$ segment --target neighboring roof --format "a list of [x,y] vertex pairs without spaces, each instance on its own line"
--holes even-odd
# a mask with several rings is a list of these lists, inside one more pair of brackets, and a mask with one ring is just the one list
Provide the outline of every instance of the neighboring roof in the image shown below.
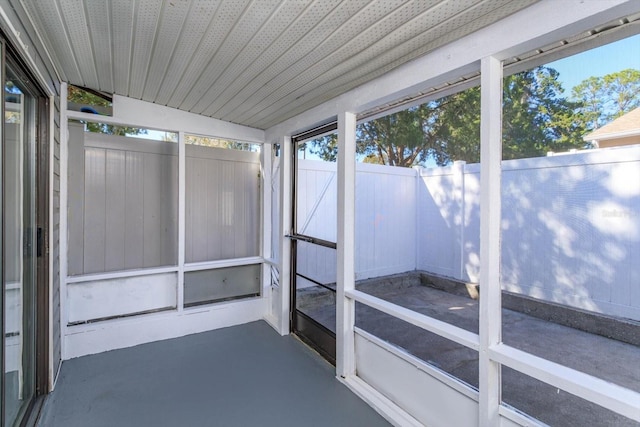
[[52,60],[62,80],[71,84],[142,100],[236,123],[264,129],[370,81],[403,64],[494,23],[531,5],[539,0],[330,0],[203,0],[199,1],[153,0],[92,1],[80,0],[8,0],[11,4],[24,7]]
[[640,135],[640,107],[639,107],[621,116],[613,121],[589,134],[586,135],[582,138],[586,141],[594,141],[611,139],[631,136]]

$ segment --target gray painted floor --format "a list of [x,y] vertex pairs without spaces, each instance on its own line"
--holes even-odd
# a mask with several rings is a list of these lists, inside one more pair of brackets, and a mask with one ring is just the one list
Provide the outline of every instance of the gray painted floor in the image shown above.
[[334,368],[292,336],[281,337],[263,321],[248,324],[64,361],[55,392],[48,397],[39,425],[43,427],[158,426],[280,426],[385,426],[390,425],[372,409],[335,379]]

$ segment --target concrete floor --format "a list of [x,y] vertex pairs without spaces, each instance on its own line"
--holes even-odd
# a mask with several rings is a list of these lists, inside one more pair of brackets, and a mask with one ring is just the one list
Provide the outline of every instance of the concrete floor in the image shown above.
[[[640,392],[639,347],[535,318],[519,312],[504,309],[503,314],[503,341],[507,344],[530,353]],[[639,424],[532,378],[503,367],[502,397],[504,402],[552,426],[638,426]],[[356,309],[356,325],[424,360],[476,388],[478,384],[478,356],[477,352],[363,305],[357,304]],[[381,281],[358,285],[358,289],[412,310],[452,324],[472,332],[478,333],[478,301],[405,280],[392,286],[387,282]],[[328,302],[332,298],[325,295],[314,300],[300,295],[299,300],[304,312],[331,328],[335,326],[335,311]]]
[[42,427],[213,426],[265,426],[355,426],[372,427],[389,425],[382,417],[335,379],[335,369],[293,336],[281,337],[263,321],[248,324],[64,361],[55,391],[49,395],[38,425]]

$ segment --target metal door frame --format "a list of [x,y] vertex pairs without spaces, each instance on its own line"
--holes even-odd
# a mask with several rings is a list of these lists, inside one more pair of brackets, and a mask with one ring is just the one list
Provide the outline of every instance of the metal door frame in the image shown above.
[[[291,139],[292,147],[292,180],[291,184],[292,228],[288,236],[291,242],[291,276],[290,307],[289,318],[290,330],[304,342],[313,348],[334,366],[336,362],[336,336],[334,332],[302,312],[296,309],[297,253],[298,241],[309,243],[337,250],[337,243],[297,233],[297,213],[298,147],[299,143],[327,133],[337,131],[337,121],[333,121],[324,125],[294,136]],[[333,292],[336,290],[305,276],[305,279]]]
[[[26,79],[28,88],[35,104],[34,111],[35,165],[35,192],[33,196],[35,204],[35,216],[33,220],[36,234],[34,290],[35,294],[33,298],[35,343],[34,354],[34,394],[21,421],[22,425],[32,422],[42,406],[44,396],[49,390],[49,348],[50,342],[49,329],[49,240],[50,226],[49,221],[50,199],[49,195],[50,153],[50,100],[28,66],[9,42],[4,33],[0,30],[0,75],[2,79],[3,93],[6,75],[5,68],[9,60]],[[0,137],[3,143],[0,152],[0,207],[2,207],[4,191],[4,171],[2,166],[4,159],[4,120],[5,106],[4,97],[0,109],[3,122],[0,128]],[[0,294],[0,309],[2,338],[0,336],[0,365],[4,373],[5,356],[4,351],[4,323],[5,303],[4,288]],[[4,378],[0,382],[0,426],[5,424],[5,395]],[[1,215],[0,230],[0,277],[4,278],[4,260],[2,243],[4,224],[4,215]]]

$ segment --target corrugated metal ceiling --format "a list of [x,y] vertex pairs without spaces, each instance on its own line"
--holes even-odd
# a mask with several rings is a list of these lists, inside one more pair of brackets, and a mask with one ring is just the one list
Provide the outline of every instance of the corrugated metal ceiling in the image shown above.
[[434,49],[486,26],[530,5],[536,0],[165,0],[19,0],[41,35],[63,80],[72,84],[152,102],[236,123],[264,129],[328,100]]

